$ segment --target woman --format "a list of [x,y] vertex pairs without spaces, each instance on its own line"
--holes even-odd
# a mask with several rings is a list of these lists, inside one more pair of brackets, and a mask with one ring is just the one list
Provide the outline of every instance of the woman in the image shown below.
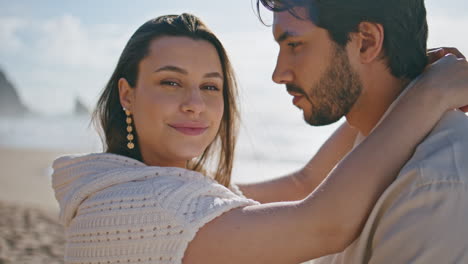
[[[340,128],[318,154],[316,160],[297,173],[317,180],[312,185],[316,190],[309,195],[304,192],[289,196],[280,193],[260,199],[263,204],[245,197],[230,181],[237,127],[236,88],[231,66],[222,45],[200,20],[190,14],[161,16],[142,25],[129,40],[109,81],[98,103],[95,117],[100,121],[105,140],[105,153],[63,157],[54,162],[53,186],[61,208],[60,218],[66,228],[66,263],[294,263],[339,251],[356,238],[370,210],[378,197],[391,182],[399,169],[410,156],[415,146],[437,122],[445,111],[458,107],[468,100],[468,89],[443,77],[448,72],[466,78],[467,64],[448,56],[435,64],[424,78],[398,102],[400,111],[392,112],[367,139],[342,160],[330,174],[330,164],[336,163],[349,148],[353,132],[347,127]],[[253,197],[263,196],[247,188],[247,193]],[[352,183],[366,180],[366,186],[357,186]],[[371,151],[378,146],[386,156]],[[445,82],[445,91],[439,88],[441,82]],[[401,142],[397,147],[390,144],[395,141]],[[297,185],[307,191],[312,187]],[[325,169],[312,169],[323,165]],[[385,153],[386,147],[393,150]]]

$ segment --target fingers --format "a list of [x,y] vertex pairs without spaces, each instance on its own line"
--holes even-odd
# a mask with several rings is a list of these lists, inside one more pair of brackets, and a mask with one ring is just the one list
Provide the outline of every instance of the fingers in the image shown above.
[[449,54],[453,54],[456,58],[461,59],[466,59],[466,58],[457,48],[449,47],[443,47],[441,48],[432,48],[427,50],[428,63],[431,64],[435,63],[436,61]]
[[466,58],[457,48],[451,47],[442,47],[440,48],[435,48],[429,49],[427,53],[428,57],[436,58],[437,59],[446,55],[450,53],[450,54],[454,54],[457,58],[461,58],[466,59]]
[[429,49],[427,53],[428,61],[429,64],[431,64],[435,62],[444,56],[444,50],[440,48],[435,48],[437,49]]
[[[436,61],[429,65],[428,66],[426,69],[428,69],[435,65],[446,65],[447,66],[442,66],[442,67],[449,67],[457,63],[455,62],[458,60],[456,56],[450,53],[446,54],[447,55],[442,56],[436,60]],[[438,67],[440,68],[441,66],[440,66]]]
[[444,60],[451,61],[456,61],[458,60],[457,56],[451,53],[448,53],[444,55],[443,58]]
[[447,53],[450,53],[454,55],[458,58],[466,59],[466,57],[456,48],[443,48],[443,49],[447,55]]

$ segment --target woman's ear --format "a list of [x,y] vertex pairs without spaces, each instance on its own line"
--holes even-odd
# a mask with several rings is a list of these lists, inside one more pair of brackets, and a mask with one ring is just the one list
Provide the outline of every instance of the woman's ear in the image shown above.
[[374,61],[381,58],[381,54],[383,50],[384,32],[384,27],[380,24],[368,22],[361,22],[358,27],[358,33],[356,34],[359,41],[359,55],[361,63],[366,64]]
[[132,107],[134,99],[134,92],[135,94],[134,88],[131,87],[125,78],[120,78],[118,82],[119,94],[120,104],[121,102],[122,107],[127,109],[132,112]]

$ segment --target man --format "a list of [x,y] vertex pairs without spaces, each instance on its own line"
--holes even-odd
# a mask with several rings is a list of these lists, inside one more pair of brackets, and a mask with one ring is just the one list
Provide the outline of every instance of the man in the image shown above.
[[[423,0],[327,0],[281,1],[257,0],[257,6],[261,3],[274,12],[273,34],[280,47],[277,63],[273,76],[275,82],[286,85],[288,92],[294,97],[293,103],[303,111],[305,121],[312,125],[326,125],[334,122],[345,116],[348,124],[360,131],[355,144],[360,143],[384,117],[401,94],[410,89],[427,64],[426,48],[427,34],[426,12]],[[439,123],[416,150],[413,156],[401,170],[396,180],[379,199],[369,217],[359,238],[342,253],[318,259],[313,263],[468,263],[468,156],[462,152],[468,150],[468,118],[461,111],[454,111],[446,114]]]

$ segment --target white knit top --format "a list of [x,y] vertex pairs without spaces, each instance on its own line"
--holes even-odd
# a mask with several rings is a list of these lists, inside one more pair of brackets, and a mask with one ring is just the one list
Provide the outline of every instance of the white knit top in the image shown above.
[[214,180],[199,173],[179,168],[147,166],[139,161],[119,155],[102,153],[79,156],[68,156],[57,159],[53,165],[54,172],[52,179],[56,197],[60,205],[60,220],[65,227],[66,239],[65,263],[103,264],[118,263],[181,263],[187,246],[201,227],[223,213],[237,207],[258,204],[258,202],[245,198],[235,186],[229,189],[219,184]]

